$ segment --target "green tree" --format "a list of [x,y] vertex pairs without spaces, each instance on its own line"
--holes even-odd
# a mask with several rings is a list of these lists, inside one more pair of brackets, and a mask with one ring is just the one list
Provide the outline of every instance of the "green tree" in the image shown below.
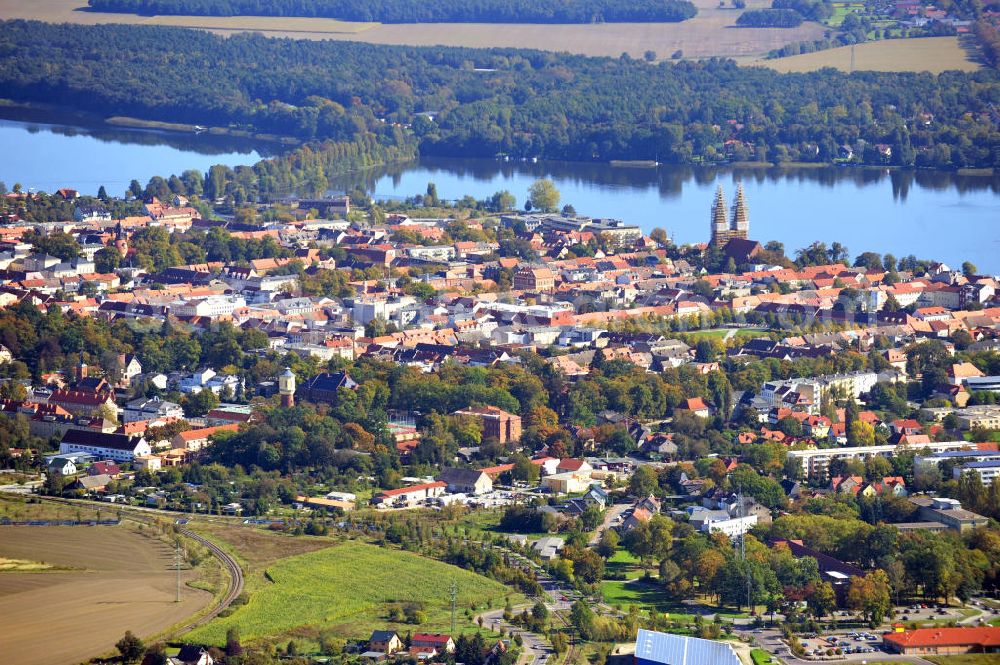
[[502,190],[492,195],[489,201],[489,207],[492,212],[508,212],[514,209],[516,205],[516,199],[508,190]]
[[129,630],[125,634],[115,645],[121,656],[121,660],[125,663],[131,663],[139,661],[145,651],[145,647],[142,641]]
[[122,260],[121,252],[115,246],[108,246],[97,251],[94,256],[95,268],[96,272],[101,273],[112,273],[119,268]]
[[598,553],[607,560],[614,555],[617,550],[620,540],[618,533],[613,529],[604,529],[596,549]]
[[536,180],[529,188],[529,198],[532,208],[547,212],[551,212],[556,210],[558,206],[560,198],[560,193],[551,180],[545,179]]
[[848,606],[861,612],[873,627],[880,624],[891,609],[891,586],[884,570],[876,570],[866,575],[852,578],[848,591],[847,598]]
[[806,598],[807,605],[813,616],[819,619],[830,614],[836,607],[836,595],[830,583],[826,582],[820,582],[814,586],[812,592]]
[[636,497],[645,497],[656,493],[659,489],[659,484],[658,477],[653,468],[647,465],[640,465],[633,474],[629,482],[629,490],[630,494]]

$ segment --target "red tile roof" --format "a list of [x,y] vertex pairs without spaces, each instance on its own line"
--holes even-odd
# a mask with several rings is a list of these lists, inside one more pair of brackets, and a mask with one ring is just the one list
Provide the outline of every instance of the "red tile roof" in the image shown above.
[[885,634],[884,640],[892,643],[903,649],[912,648],[942,646],[956,646],[975,645],[983,647],[1000,647],[1000,627],[957,627],[955,628],[928,628]]
[[398,496],[407,494],[411,492],[437,488],[442,488],[447,487],[447,483],[440,481],[436,481],[436,482],[414,485],[392,490],[386,490],[380,493],[381,496],[388,497]]

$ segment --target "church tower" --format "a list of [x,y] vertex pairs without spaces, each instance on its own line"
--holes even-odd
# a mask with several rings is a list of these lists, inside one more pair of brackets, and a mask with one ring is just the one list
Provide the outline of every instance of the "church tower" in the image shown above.
[[733,238],[748,239],[749,233],[749,217],[742,184],[738,184],[736,195],[732,209],[732,220],[730,228],[731,232],[729,237]]
[[727,218],[725,201],[723,189],[720,184],[717,188],[715,199],[711,209],[711,246],[723,246],[730,238],[729,224]]
[[286,368],[284,372],[278,378],[280,400],[282,408],[290,408],[294,406],[294,395],[296,388],[296,377],[290,368]]
[[115,227],[115,233],[114,246],[117,248],[123,259],[125,258],[128,252],[128,247],[127,236],[120,218]]

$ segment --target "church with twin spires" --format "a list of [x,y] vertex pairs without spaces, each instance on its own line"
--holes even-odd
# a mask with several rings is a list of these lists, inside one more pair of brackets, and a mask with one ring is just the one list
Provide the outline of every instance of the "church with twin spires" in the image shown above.
[[729,241],[735,239],[748,240],[749,230],[749,218],[742,184],[739,184],[731,211],[731,219],[727,217],[727,212],[722,185],[718,186],[715,199],[711,209],[711,237],[710,246],[721,249],[726,246]]

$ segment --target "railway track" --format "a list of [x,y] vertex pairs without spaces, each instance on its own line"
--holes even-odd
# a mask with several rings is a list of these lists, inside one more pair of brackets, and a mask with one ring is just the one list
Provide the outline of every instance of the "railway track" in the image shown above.
[[184,632],[200,626],[217,617],[220,613],[231,605],[243,591],[245,578],[242,569],[236,560],[213,542],[196,533],[187,529],[183,529],[179,532],[184,536],[196,541],[206,547],[216,558],[220,560],[229,573],[230,577],[230,585],[226,594],[213,610],[191,623],[181,628],[178,632]]

